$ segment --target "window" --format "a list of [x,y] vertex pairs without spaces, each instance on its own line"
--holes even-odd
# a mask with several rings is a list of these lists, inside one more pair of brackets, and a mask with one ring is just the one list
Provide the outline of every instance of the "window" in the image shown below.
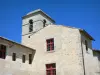
[[44,18],[43,22],[43,26],[44,28],[46,24],[46,20]]
[[47,46],[47,51],[51,51],[54,50],[54,39],[52,38],[53,39],[48,39],[46,40]]
[[12,60],[15,61],[16,61],[16,53],[13,53],[12,56]]
[[33,20],[31,20],[33,19],[29,20],[29,25],[30,23],[29,28],[29,32],[32,32],[33,30]]
[[86,51],[88,51],[88,44],[86,40],[85,39],[85,43]]
[[46,75],[56,75],[56,64],[54,63],[50,64],[46,64]]
[[6,46],[4,45],[0,45],[0,58],[5,59],[6,57]]
[[32,64],[32,54],[29,54],[29,64]]
[[22,58],[22,62],[25,63],[25,55],[23,55]]

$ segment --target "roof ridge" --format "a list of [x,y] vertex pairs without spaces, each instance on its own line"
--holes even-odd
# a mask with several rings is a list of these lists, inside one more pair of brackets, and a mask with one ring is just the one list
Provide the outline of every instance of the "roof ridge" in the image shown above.
[[34,14],[38,12],[40,12],[50,19],[52,21],[55,23],[55,19],[54,21],[50,16],[40,9],[37,9],[28,13],[24,16],[21,18],[24,18],[30,15]]
[[[61,26],[70,28],[77,29],[81,29],[81,28],[74,27],[70,26],[61,25],[60,23],[60,25],[58,24],[56,25]],[[82,29],[82,30],[83,30],[84,29]]]
[[88,31],[87,33],[84,29],[74,27],[62,25],[57,25],[60,26],[66,27],[70,28],[77,29],[81,32],[82,32],[92,40],[94,40],[95,41],[93,37],[89,34],[88,35]]
[[1,39],[14,43],[23,47],[33,50],[36,50],[32,48],[22,44],[9,39],[4,37],[0,36]]

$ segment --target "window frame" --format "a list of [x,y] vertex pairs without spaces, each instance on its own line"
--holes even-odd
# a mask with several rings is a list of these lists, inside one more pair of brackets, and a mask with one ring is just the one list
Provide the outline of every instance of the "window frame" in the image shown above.
[[16,53],[12,53],[12,61],[16,61]]
[[44,18],[43,23],[43,27],[47,26],[46,25],[46,20]]
[[29,64],[32,64],[32,54],[29,54]]
[[49,38],[51,39],[46,39],[46,46],[47,48],[46,47],[47,51],[54,51],[54,38]]
[[85,41],[85,48],[87,52],[88,50],[88,43],[86,39]]
[[22,55],[22,61],[24,64],[26,60],[26,56],[24,55]]
[[0,55],[1,53],[0,58],[5,59],[6,57],[6,52],[7,48],[6,45],[0,44]]
[[30,24],[29,27],[29,32],[32,32],[33,30],[33,24]]
[[32,32],[33,30],[33,20],[31,20],[33,19],[29,20],[29,32]]
[[[50,64],[46,64],[46,75],[52,75],[56,75],[56,63],[52,63]],[[50,74],[48,74],[48,73],[49,73]]]

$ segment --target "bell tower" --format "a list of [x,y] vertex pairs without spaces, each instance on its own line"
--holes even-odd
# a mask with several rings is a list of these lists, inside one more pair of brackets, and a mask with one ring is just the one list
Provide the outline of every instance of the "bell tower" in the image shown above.
[[42,29],[48,25],[56,23],[55,22],[55,21],[45,13],[40,9],[37,9],[37,10],[30,12],[24,16],[22,17],[22,42],[26,40],[24,39],[23,38],[24,36],[26,38],[27,35],[27,38],[30,38],[31,35],[34,36],[34,32],[35,33]]

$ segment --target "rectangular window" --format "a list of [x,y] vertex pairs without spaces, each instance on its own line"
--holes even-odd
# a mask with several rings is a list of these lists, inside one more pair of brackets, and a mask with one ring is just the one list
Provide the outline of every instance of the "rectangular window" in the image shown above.
[[29,32],[32,32],[33,31],[33,27],[32,23],[29,27]]
[[31,20],[33,19],[29,20],[29,32],[32,32],[33,30],[33,20]]
[[46,64],[46,75],[56,75],[56,64],[54,63],[50,64]]
[[12,60],[15,61],[16,61],[16,53],[13,53],[12,56]]
[[32,54],[29,54],[29,64],[32,64]]
[[88,43],[85,39],[85,43],[86,51],[88,51]]
[[5,59],[6,57],[6,46],[4,45],[0,45],[0,58]]
[[47,51],[51,51],[54,50],[54,38],[50,39],[48,39],[46,40],[47,46]]
[[25,55],[23,55],[22,58],[22,62],[25,63]]

